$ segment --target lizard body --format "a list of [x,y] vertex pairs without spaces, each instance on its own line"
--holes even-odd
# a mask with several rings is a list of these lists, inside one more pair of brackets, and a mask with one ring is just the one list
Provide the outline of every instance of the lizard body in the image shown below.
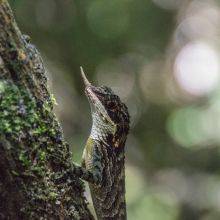
[[80,169],[81,178],[88,181],[96,214],[99,220],[125,220],[126,218],[125,183],[125,170],[124,161],[125,159],[124,150],[126,138],[129,130],[129,116],[127,108],[113,92],[110,88],[104,86],[96,87],[90,84],[86,78],[82,68],[81,70],[85,85],[85,92],[90,103],[92,116],[92,126],[91,133],[84,148],[82,166],[83,171]]

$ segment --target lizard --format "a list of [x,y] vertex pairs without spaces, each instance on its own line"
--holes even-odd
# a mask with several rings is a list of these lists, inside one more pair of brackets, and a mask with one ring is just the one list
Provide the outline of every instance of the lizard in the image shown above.
[[94,208],[97,216],[98,220],[127,220],[125,194],[125,144],[129,130],[129,125],[130,119],[127,107],[113,91],[111,88],[104,86],[95,86],[90,83],[81,66],[81,73],[85,86],[85,92],[90,104],[92,119],[92,126],[90,135],[84,148],[81,167],[75,168],[75,172],[77,172],[81,179],[88,181]]

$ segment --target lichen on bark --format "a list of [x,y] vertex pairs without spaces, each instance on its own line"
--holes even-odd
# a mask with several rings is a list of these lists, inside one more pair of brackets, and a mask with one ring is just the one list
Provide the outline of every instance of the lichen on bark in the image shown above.
[[0,219],[93,219],[87,207],[87,203],[83,194],[84,190],[82,182],[74,175],[69,176],[65,175],[72,167],[71,155],[68,144],[64,141],[62,130],[53,112],[53,99],[47,87],[46,71],[39,53],[28,37],[21,34],[14,19],[8,2],[4,0],[0,0],[0,202]]

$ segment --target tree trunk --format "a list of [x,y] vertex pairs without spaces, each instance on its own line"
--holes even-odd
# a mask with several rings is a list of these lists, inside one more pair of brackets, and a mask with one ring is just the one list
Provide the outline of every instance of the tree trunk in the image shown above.
[[53,112],[53,99],[47,88],[47,80],[43,63],[39,53],[36,49],[29,41],[28,37],[21,34],[18,28],[7,0],[0,0],[0,219],[78,219],[93,219],[88,209],[84,194],[84,188],[82,182],[75,175],[66,175],[72,166],[71,155],[68,144],[64,140],[61,128]]

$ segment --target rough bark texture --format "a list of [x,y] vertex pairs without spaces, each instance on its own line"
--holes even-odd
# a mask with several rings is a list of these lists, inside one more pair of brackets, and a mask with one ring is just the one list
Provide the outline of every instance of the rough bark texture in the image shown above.
[[47,80],[45,74],[45,70],[40,55],[36,49],[29,41],[28,37],[22,35],[16,24],[9,5],[6,0],[0,0],[0,219],[93,219],[89,211],[83,194],[84,190],[82,182],[78,178],[73,175],[69,176],[64,174],[72,167],[71,156],[68,145],[64,140],[61,128],[53,112],[53,99],[47,88]]

